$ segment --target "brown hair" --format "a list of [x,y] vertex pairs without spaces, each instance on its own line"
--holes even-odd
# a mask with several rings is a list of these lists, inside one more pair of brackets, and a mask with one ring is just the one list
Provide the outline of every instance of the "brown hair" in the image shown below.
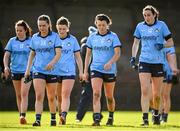
[[155,7],[151,5],[147,5],[146,8],[145,6],[142,13],[144,13],[144,11],[149,10],[151,11],[153,15],[156,15],[155,18],[157,20],[159,16],[159,12]]
[[32,30],[29,25],[28,25],[26,21],[22,20],[20,20],[15,23],[15,27],[20,26],[21,26],[25,29],[26,33],[26,37],[28,37],[32,35]]
[[47,15],[42,15],[38,17],[38,21],[45,21],[50,25],[49,30],[50,31],[52,31],[52,26],[50,17]]
[[63,16],[61,17],[57,20],[56,25],[65,25],[69,28],[71,23],[69,21],[66,17]]
[[95,25],[97,20],[104,21],[102,20],[106,21],[107,24],[110,25],[112,24],[112,20],[105,14],[98,14],[97,16],[96,14],[95,21]]

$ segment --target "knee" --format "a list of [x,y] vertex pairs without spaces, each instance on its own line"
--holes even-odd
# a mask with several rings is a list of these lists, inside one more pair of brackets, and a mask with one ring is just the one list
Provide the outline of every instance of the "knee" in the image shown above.
[[21,100],[21,95],[20,94],[16,96],[18,97],[15,99]]
[[153,97],[157,99],[160,98],[160,93],[156,92],[154,92],[153,95]]
[[70,96],[66,94],[63,94],[62,97],[63,100],[67,99],[66,100],[70,98]]
[[48,96],[48,101],[51,103],[53,103],[55,99],[56,98],[52,96]]
[[62,102],[62,98],[60,97],[57,98],[59,104],[60,103]]
[[113,102],[113,98],[111,97],[112,98],[108,97],[107,96],[106,100],[108,104],[112,104]]
[[29,95],[26,93],[22,93],[21,97],[22,95],[22,98],[25,98]]
[[43,96],[41,94],[37,94],[39,95],[36,95],[36,101],[43,101]]
[[159,103],[160,103],[160,96],[156,95],[154,96],[153,96],[155,101]]
[[149,95],[149,94],[148,90],[144,90],[143,89],[142,94],[144,97],[148,97]]
[[168,94],[164,94],[163,97],[163,98],[166,102],[170,97]]
[[93,97],[96,99],[100,99],[100,95],[101,97],[100,93],[96,93],[98,92],[94,93],[93,92]]
[[163,92],[163,97],[167,97],[166,98],[170,97],[170,92],[166,91]]

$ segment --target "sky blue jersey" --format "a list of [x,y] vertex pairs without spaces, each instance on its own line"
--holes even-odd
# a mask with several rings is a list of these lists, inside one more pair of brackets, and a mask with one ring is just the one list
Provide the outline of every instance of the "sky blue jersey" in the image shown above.
[[30,51],[29,47],[31,40],[31,39],[32,38],[28,37],[24,40],[22,41],[17,38],[18,37],[14,37],[10,39],[7,44],[5,48],[6,51],[10,52],[11,56],[10,63],[10,68],[12,73],[25,73],[27,65],[29,55]]
[[75,75],[76,73],[75,69],[76,65],[74,53],[75,53],[79,51],[80,51],[80,47],[78,42],[76,38],[72,35],[68,34],[66,38],[61,39],[62,47],[62,52],[60,60],[58,62],[58,72],[60,76],[68,76]]
[[114,32],[108,31],[109,32],[105,35],[101,35],[97,32],[94,33],[89,36],[87,40],[87,47],[91,49],[92,51],[92,57],[93,59],[90,68],[91,70],[95,70],[103,73],[114,74],[116,74],[117,70],[116,67],[116,63],[113,63],[111,69],[109,70],[104,70],[104,65],[113,57],[114,53],[114,48],[122,46],[121,45],[121,43],[118,37]]
[[42,37],[39,32],[33,35],[32,40],[30,47],[35,53],[35,56],[33,64],[33,72],[44,73],[42,74],[52,75],[56,75],[58,74],[57,69],[57,64],[55,64],[52,70],[47,70],[45,69],[48,63],[54,58],[55,54],[55,48],[61,48],[61,42],[59,37],[57,33],[53,32],[49,32],[49,33],[46,37]]
[[164,59],[163,68],[166,73],[166,75],[172,75],[172,71],[169,64],[167,60],[167,54],[175,54],[175,48],[173,47],[169,47],[171,48],[164,48],[163,51],[164,55]]
[[154,64],[162,64],[164,59],[163,60],[163,55],[162,50],[160,51],[157,50],[154,45],[157,43],[164,44],[165,39],[169,37],[171,37],[171,33],[168,28],[166,24],[162,21],[157,20],[153,25],[147,25],[146,22],[142,22],[137,25],[134,33],[134,37],[141,40],[141,51],[139,59],[140,62],[144,62]]

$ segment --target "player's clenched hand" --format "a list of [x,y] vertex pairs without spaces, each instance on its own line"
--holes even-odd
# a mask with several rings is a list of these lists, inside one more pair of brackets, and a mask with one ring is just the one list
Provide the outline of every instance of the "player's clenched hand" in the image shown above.
[[9,67],[5,67],[4,70],[4,75],[7,80],[10,74],[10,70]]
[[82,81],[83,81],[83,74],[81,73],[79,73],[79,80]]
[[104,66],[104,70],[110,70],[112,65],[112,64],[108,62],[108,64],[107,62]]
[[54,64],[51,63],[47,64],[48,65],[44,68],[47,70],[52,70],[53,69],[53,65]]
[[88,80],[89,76],[88,72],[84,72],[83,76],[83,80],[87,82],[90,81]]

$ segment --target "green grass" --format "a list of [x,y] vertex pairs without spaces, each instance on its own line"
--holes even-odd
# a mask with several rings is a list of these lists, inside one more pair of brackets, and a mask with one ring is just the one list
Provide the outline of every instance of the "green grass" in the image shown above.
[[[55,131],[58,130],[73,131],[71,130],[80,131],[95,131],[93,130],[100,131],[112,131],[116,130],[117,131],[121,130],[125,131],[125,130],[129,131],[131,130],[142,131],[146,130],[151,131],[149,130],[157,131],[170,130],[179,131],[180,129],[180,112],[171,112],[169,115],[169,119],[167,124],[159,125],[161,126],[156,126],[152,125],[151,121],[150,122],[150,126],[144,128],[140,126],[140,125],[142,121],[142,116],[141,112],[129,112],[122,111],[118,112],[115,112],[115,117],[114,126],[109,127],[105,125],[107,118],[108,114],[107,112],[103,112],[103,114],[104,118],[102,119],[101,126],[99,127],[92,127],[91,125],[93,121],[92,120],[92,112],[88,112],[81,123],[76,123],[75,120],[75,112],[69,112],[67,118],[67,124],[62,126],[59,125],[55,127],[51,127],[49,126],[50,118],[49,112],[43,112],[42,118],[41,127],[32,127],[32,123],[33,123],[35,119],[35,115],[34,112],[28,112],[26,117],[29,124],[25,125],[20,125],[19,122],[19,116],[18,112],[0,112],[0,131],[24,131],[22,130],[31,131],[47,131],[51,130]],[[58,119],[58,115],[57,118],[57,122],[59,122]],[[151,115],[150,114],[150,118],[151,120]]]

